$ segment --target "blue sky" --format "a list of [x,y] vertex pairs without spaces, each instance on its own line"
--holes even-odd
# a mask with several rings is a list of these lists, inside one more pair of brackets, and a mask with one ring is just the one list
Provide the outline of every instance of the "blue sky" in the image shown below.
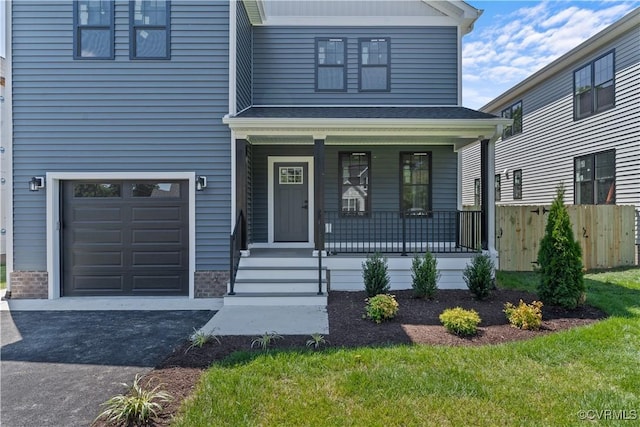
[[476,22],[474,30],[463,38],[463,106],[478,109],[494,98],[595,34],[621,18],[640,5],[639,1],[484,1],[466,0],[470,5],[485,12]]

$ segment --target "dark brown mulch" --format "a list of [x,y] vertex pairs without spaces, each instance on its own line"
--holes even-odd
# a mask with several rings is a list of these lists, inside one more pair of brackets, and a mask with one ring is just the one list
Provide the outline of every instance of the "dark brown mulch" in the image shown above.
[[[401,344],[460,345],[468,346],[495,344],[526,339],[595,322],[607,316],[604,312],[589,306],[583,306],[575,310],[568,310],[557,307],[543,306],[543,325],[540,331],[520,330],[509,325],[502,311],[506,302],[517,304],[520,299],[528,303],[536,299],[536,295],[528,292],[508,290],[495,290],[487,300],[477,302],[467,290],[440,290],[433,301],[414,298],[412,291],[393,291],[399,304],[399,314],[391,321],[378,324],[363,318],[366,294],[362,292],[330,292],[328,308],[330,334],[326,335],[327,347],[353,347]],[[176,348],[149,376],[164,384],[164,389],[174,397],[173,403],[165,406],[161,415],[151,425],[167,425],[181,403],[193,390],[202,372],[205,368],[237,351],[259,351],[251,349],[252,336],[222,336],[220,344],[213,342],[202,347],[186,350],[190,344],[186,342]],[[476,310],[482,319],[478,334],[474,337],[462,338],[446,332],[438,317],[445,309],[457,306]],[[274,346],[279,349],[304,348],[309,336],[286,336]]]

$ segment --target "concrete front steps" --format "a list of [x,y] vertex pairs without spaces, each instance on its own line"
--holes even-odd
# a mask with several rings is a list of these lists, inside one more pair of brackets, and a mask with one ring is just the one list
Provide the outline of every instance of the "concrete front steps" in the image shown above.
[[235,294],[229,296],[230,288],[229,284],[224,300],[224,306],[327,306],[327,268],[322,268],[322,294],[318,296],[318,273],[317,258],[247,257],[243,257],[240,261],[234,288]]

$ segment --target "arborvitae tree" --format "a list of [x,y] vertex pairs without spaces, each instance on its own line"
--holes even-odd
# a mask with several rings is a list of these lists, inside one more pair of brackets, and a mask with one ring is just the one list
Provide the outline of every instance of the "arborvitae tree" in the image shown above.
[[583,302],[585,288],[581,248],[574,236],[568,212],[564,204],[564,187],[561,183],[556,190],[557,194],[550,209],[544,237],[541,242],[537,260],[540,274],[540,282],[538,286],[538,296],[545,304],[558,305],[567,308],[574,308]]
[[377,252],[373,256],[367,257],[366,261],[362,264],[363,270],[363,278],[366,292],[368,297],[372,297],[380,294],[384,294],[388,292],[390,288],[390,277],[388,271],[387,259]]

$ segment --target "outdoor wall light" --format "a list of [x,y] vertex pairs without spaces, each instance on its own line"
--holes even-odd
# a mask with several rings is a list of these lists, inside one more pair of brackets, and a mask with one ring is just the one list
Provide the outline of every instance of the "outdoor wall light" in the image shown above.
[[198,176],[196,180],[196,189],[197,191],[201,191],[206,188],[207,188],[207,177],[205,176]]
[[43,177],[37,177],[33,176],[29,182],[29,190],[32,191],[37,191],[45,187],[45,178]]

